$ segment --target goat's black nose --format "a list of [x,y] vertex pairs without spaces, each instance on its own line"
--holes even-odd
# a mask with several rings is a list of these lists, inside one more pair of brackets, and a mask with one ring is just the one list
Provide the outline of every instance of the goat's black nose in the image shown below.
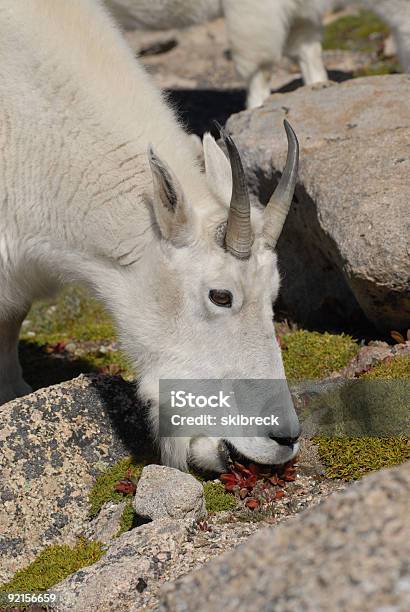
[[299,437],[300,436],[292,437],[280,437],[273,435],[275,434],[270,434],[269,437],[271,439],[278,443],[278,444],[286,446],[290,446],[297,442]]

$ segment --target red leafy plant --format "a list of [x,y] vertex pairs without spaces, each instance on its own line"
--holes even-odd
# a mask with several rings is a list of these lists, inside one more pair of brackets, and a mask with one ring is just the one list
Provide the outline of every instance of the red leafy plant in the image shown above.
[[47,354],[63,354],[65,353],[65,349],[66,343],[62,341],[61,341],[54,344],[47,344],[44,349]]
[[120,480],[116,482],[115,487],[115,491],[122,494],[126,495],[131,494],[135,494],[138,480],[132,474],[131,468],[128,468],[125,478]]
[[203,520],[204,521],[198,521],[197,524],[197,528],[201,531],[206,532],[210,532],[212,531],[212,527],[207,521]]
[[100,374],[102,374],[114,376],[120,376],[123,371],[120,365],[118,364],[112,363],[98,368],[97,371]]
[[[244,504],[249,509],[254,510],[260,507],[260,501],[252,495],[257,484],[258,483],[262,484],[262,489],[267,489],[271,487],[283,487],[285,483],[294,481],[296,478],[295,458],[274,472],[267,466],[261,466],[251,463],[246,467],[237,461],[233,464],[229,473],[221,474],[220,479],[224,485],[226,491],[237,495],[241,500],[245,500]],[[286,495],[283,490],[279,489],[275,493],[274,500],[277,501]]]

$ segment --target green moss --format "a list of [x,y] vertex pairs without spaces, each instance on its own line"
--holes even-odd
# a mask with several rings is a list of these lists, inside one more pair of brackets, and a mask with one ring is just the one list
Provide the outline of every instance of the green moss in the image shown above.
[[283,359],[286,373],[289,380],[298,381],[325,377],[334,371],[343,368],[359,350],[357,343],[349,336],[343,334],[339,335],[334,335],[327,333],[310,332],[301,330],[284,335],[281,339]]
[[86,353],[82,359],[88,363],[91,371],[97,370],[104,367],[110,369],[111,366],[114,374],[117,370],[125,380],[135,380],[135,375],[128,359],[124,354],[119,351],[114,352],[100,353]]
[[125,507],[120,520],[119,529],[115,537],[118,537],[123,533],[129,531],[137,525],[137,521],[136,520],[137,516],[132,503],[132,499],[127,499]]
[[[96,517],[104,504],[109,501],[113,501],[118,503],[125,500],[126,504],[121,518],[117,537],[123,533],[138,525],[137,516],[132,505],[133,494],[125,495],[115,492],[115,485],[117,481],[123,479],[126,475],[129,468],[131,469],[132,476],[139,477],[143,468],[148,462],[136,463],[129,457],[120,461],[97,477],[96,481],[89,495],[89,504],[90,508],[89,512],[90,518]],[[201,481],[204,487],[204,493],[207,510],[211,513],[230,509],[236,506],[234,497],[226,492],[223,484],[210,481],[206,481],[201,477],[196,474],[194,476]]]
[[[102,506],[109,501],[119,502],[132,499],[132,494],[126,496],[115,491],[115,485],[117,481],[125,478],[128,470],[130,467],[132,476],[139,477],[146,462],[134,463],[132,458],[128,457],[121,460],[113,466],[105,471],[97,477],[96,481],[89,494],[89,505],[90,507],[89,514],[92,519],[97,516]],[[123,516],[122,525],[125,525],[129,517],[129,510]]]
[[209,481],[203,483],[206,506],[209,513],[219,512],[229,510],[236,506],[235,498],[226,492],[223,484]]
[[1,591],[16,592],[30,592],[43,591],[48,589],[68,576],[82,568],[90,565],[98,561],[103,553],[102,543],[96,542],[91,542],[81,538],[73,548],[66,545],[59,545],[47,547],[40,553],[36,559],[25,568],[17,572],[9,582],[1,586]]
[[[82,373],[94,372],[104,367],[113,373],[118,373],[126,379],[130,380],[136,377],[126,357],[119,351],[97,352],[99,341],[115,341],[115,331],[110,318],[99,303],[93,299],[82,289],[76,286],[67,286],[54,300],[35,302],[23,325],[20,346],[20,353],[25,379],[35,389],[44,387],[71,379]],[[96,343],[96,349],[78,356],[71,354],[60,354],[56,356],[48,351],[49,346],[61,342],[66,343],[73,342],[77,344],[89,341]]]
[[[403,463],[410,457],[410,440],[405,436],[392,435],[387,437],[368,436],[352,437],[331,437],[321,436],[314,439],[318,446],[319,455],[326,469],[326,475],[331,478],[356,479],[369,472]],[[398,385],[387,382],[391,380],[405,380],[410,378],[410,355],[383,361],[361,377],[362,379],[378,381],[375,388],[368,387],[363,389],[364,394],[370,406],[363,405],[360,409],[370,417],[374,412],[374,418],[369,420],[375,426],[379,417],[387,420],[382,431],[387,431],[390,424],[397,431],[396,423],[405,422],[408,414],[408,384]],[[352,386],[352,391],[357,390],[360,397],[360,383]],[[359,406],[359,402],[353,402],[355,406]],[[378,406],[379,397],[381,406]]]
[[[389,28],[375,15],[369,11],[360,11],[358,14],[346,16],[336,20],[326,26],[324,33],[323,44],[324,49],[336,49],[365,52],[377,52],[380,44],[380,39],[388,36],[389,32]],[[379,33],[379,37],[374,35]]]
[[323,43],[324,49],[338,49],[366,53],[370,56],[369,63],[355,71],[354,76],[357,77],[382,75],[400,72],[400,67],[396,58],[385,57],[381,51],[383,42],[390,32],[388,26],[370,11],[362,11],[357,14],[343,17],[327,25],[325,29]]
[[355,77],[374,76],[390,74],[396,74],[401,72],[400,67],[396,60],[393,58],[387,58],[383,60],[371,63],[355,71],[354,75]]
[[115,332],[111,319],[99,303],[88,295],[85,290],[76,286],[68,286],[53,300],[36,302],[28,314],[22,330],[21,338],[26,340],[35,341],[39,344],[54,343],[62,341],[68,341],[74,338],[78,341],[107,339],[112,341],[115,337]]
[[398,436],[382,438],[375,437],[339,438],[318,437],[313,440],[318,446],[318,452],[325,467],[327,478],[341,478],[347,480],[357,479],[369,472],[396,465],[405,462],[410,456],[410,444],[408,439]]
[[385,380],[396,379],[406,379],[410,378],[410,355],[405,356],[401,356],[386,360],[380,363],[374,367],[368,372],[363,375],[362,378],[374,380],[379,379]]
[[203,473],[195,471],[189,472],[203,485],[206,508],[209,513],[213,513],[220,512],[232,509],[237,506],[236,504],[234,496],[226,492],[223,484],[209,479],[212,475],[209,473]]

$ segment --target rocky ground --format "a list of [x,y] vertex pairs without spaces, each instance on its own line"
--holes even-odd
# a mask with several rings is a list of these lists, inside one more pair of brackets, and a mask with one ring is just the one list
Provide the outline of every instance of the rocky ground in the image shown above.
[[[95,525],[90,523],[91,515],[97,514],[105,498],[90,512],[90,490],[97,477],[121,459],[131,454],[138,465],[159,462],[152,444],[147,435],[143,409],[137,410],[133,387],[119,379],[101,375],[97,376],[83,376],[7,404],[1,411],[1,446],[0,475],[2,483],[1,523],[3,527],[0,551],[1,566],[0,579],[2,583],[34,559],[46,546],[65,544],[74,545],[77,539],[83,535],[105,541],[107,514]],[[213,547],[213,536],[203,544],[205,557],[213,555],[216,549],[234,545],[241,532],[241,527],[236,534],[230,530],[230,524],[250,525],[251,531],[261,523],[276,523],[320,501],[322,497],[345,486],[344,482],[326,478],[324,468],[313,444],[305,439],[300,455],[296,482],[287,482],[284,488],[286,495],[274,503],[262,502],[260,512],[249,511],[240,500],[229,512],[213,514],[208,519],[210,525],[215,524],[222,542],[221,547]],[[188,512],[178,510],[178,504],[169,502],[175,489],[181,497],[182,486],[162,476],[157,487],[151,482],[146,496],[153,507],[159,507],[159,514],[154,514],[151,518],[160,518],[162,514],[174,518],[173,509],[176,515],[191,516]],[[114,495],[114,483],[106,493],[106,498],[120,504],[122,495]],[[119,530],[121,514],[114,520],[113,534]],[[165,497],[172,508],[166,511],[159,505]],[[143,515],[149,514],[144,506],[136,506],[137,513]],[[126,478],[126,468],[117,478]],[[140,497],[145,487],[141,482]],[[189,565],[195,558],[184,560]],[[225,530],[233,536],[223,536]]]
[[260,531],[239,548],[207,565],[202,569],[164,587],[162,591],[159,611],[187,611],[199,609],[205,612],[220,608],[230,611],[239,609],[253,611],[273,608],[279,612],[305,610],[320,611],[335,610],[369,612],[376,610],[407,610],[410,605],[410,589],[408,561],[410,552],[409,490],[410,484],[410,462],[400,467],[369,476],[346,491],[331,496],[320,505],[271,530]]
[[[165,523],[167,519],[157,519],[156,523],[161,532],[142,547],[138,542],[136,549],[138,553],[134,561],[130,562],[126,580],[128,584],[136,583],[142,574],[144,588],[137,597],[130,596],[130,587],[121,585],[121,578],[113,579],[119,571],[109,559],[105,560],[105,566],[110,573],[109,585],[115,584],[115,592],[102,591],[104,579],[99,570],[95,573],[90,568],[89,581],[86,587],[74,587],[79,583],[75,574],[52,591],[60,594],[63,603],[61,610],[71,609],[75,610],[80,600],[85,597],[90,610],[109,609],[110,601],[115,602],[122,590],[124,597],[123,609],[127,609],[128,602],[133,601],[132,610],[153,609],[158,603],[160,590],[163,585],[202,567],[205,563],[245,542],[253,534],[265,527],[278,525],[290,519],[304,509],[316,506],[330,494],[344,489],[346,484],[301,474],[294,486],[288,488],[286,497],[279,501],[270,516],[253,520],[251,514],[224,512],[218,513],[196,524],[188,521],[184,527],[178,522]],[[124,540],[108,553],[122,558],[124,545]],[[182,528],[182,537],[174,547],[170,542]],[[71,593],[77,589],[77,596],[71,600],[66,596]],[[140,567],[142,555],[146,562]],[[141,538],[145,527],[140,527]],[[124,566],[119,570],[124,573]]]
[[[7,589],[40,591],[68,575],[55,590],[64,604],[58,610],[78,610],[83,599],[89,610],[107,610],[122,598],[125,609],[157,606],[161,584],[178,578],[244,541],[262,527],[275,526],[321,503],[330,495],[349,487],[349,481],[375,468],[376,454],[379,468],[404,461],[410,450],[405,438],[389,438],[378,446],[378,439],[349,447],[349,439],[335,450],[332,439],[326,453],[321,453],[321,442],[307,437],[306,426],[296,467],[296,477],[271,485],[264,480],[248,486],[245,497],[239,483],[235,495],[224,493],[219,480],[204,480],[204,495],[198,481],[173,469],[169,477],[166,468],[152,466],[158,461],[146,431],[143,410],[136,411],[136,400],[132,385],[109,375],[87,375],[4,405],[1,414],[1,445],[0,478],[4,484],[1,523],[6,527],[0,546],[1,578]],[[363,347],[343,370],[344,380],[362,375],[371,375],[379,367],[409,357],[410,346],[409,342],[391,346],[381,343]],[[291,388],[302,420],[312,398],[328,393],[329,385],[339,385],[340,372],[315,385],[315,392],[306,394],[305,383]],[[81,542],[102,541],[103,548],[94,550],[79,563],[67,561]],[[134,489],[137,485],[133,516],[125,520]],[[119,466],[130,453],[133,457],[134,469]],[[212,489],[219,486],[217,494],[217,507]],[[159,472],[157,477],[150,477],[150,469]],[[203,494],[209,514],[204,511]],[[145,526],[145,517],[154,520]],[[63,545],[72,546],[63,553]],[[106,477],[115,468],[114,476]]]

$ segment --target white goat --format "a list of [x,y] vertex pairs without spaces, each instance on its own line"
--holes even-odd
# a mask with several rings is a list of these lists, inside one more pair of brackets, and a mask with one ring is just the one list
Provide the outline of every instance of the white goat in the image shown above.
[[252,108],[261,105],[270,93],[269,84],[273,67],[286,55],[298,61],[305,83],[309,84],[328,79],[323,63],[321,50],[322,18],[328,0],[119,0],[106,0],[107,4],[124,28],[165,29],[172,27],[183,27],[203,22],[223,14],[234,61],[238,73],[248,84],[247,106]]
[[[248,107],[260,106],[270,94],[269,83],[273,66],[285,55],[298,61],[305,85],[327,80],[327,73],[323,64],[321,42],[323,29],[322,22],[324,14],[336,5],[343,6],[357,4],[357,0],[260,0],[256,3],[252,0],[222,0],[226,22],[226,26],[236,66],[239,73],[248,83]],[[391,28],[397,49],[399,60],[404,71],[410,72],[410,0],[359,0],[359,4],[378,15]]]
[[273,69],[284,56],[298,61],[305,85],[327,80],[327,73],[323,63],[321,43],[322,31],[322,18],[325,8],[325,0],[316,0],[312,3],[308,0],[261,0],[257,2],[250,0],[223,0],[226,27],[234,61],[238,73],[247,83],[248,90],[247,103],[248,108],[260,106],[270,94],[270,82]]
[[[236,67],[239,73],[248,83],[248,96],[247,105],[251,108],[262,104],[270,94],[269,83],[273,68],[284,55],[298,61],[304,82],[308,85],[313,83],[328,80],[322,57],[322,21],[325,13],[332,10],[336,5],[343,6],[357,4],[357,0],[260,0],[256,2],[249,0],[222,0],[228,35]],[[360,4],[380,17],[391,29],[395,42],[399,59],[404,71],[410,73],[410,0],[358,0]],[[128,0],[129,4],[133,1],[138,4],[140,0]]]
[[[105,0],[108,5],[124,28],[163,29],[193,25],[224,15],[233,57],[238,73],[248,84],[247,106],[251,108],[261,105],[270,94],[269,83],[274,66],[285,56],[295,59],[299,64],[304,82],[308,84],[327,80],[327,73],[323,64],[321,43],[322,35],[322,21],[324,14],[335,6],[345,6],[357,4],[357,0]],[[403,70],[410,73],[410,0],[359,0],[360,4],[373,11],[388,24],[392,31]]]
[[[33,300],[53,293],[64,281],[80,281],[102,300],[116,322],[122,343],[132,360],[140,380],[140,395],[151,402],[151,420],[156,428],[158,420],[158,381],[162,378],[180,379],[239,378],[285,379],[283,364],[272,321],[272,302],[278,293],[279,277],[274,249],[292,199],[298,164],[298,144],[292,129],[286,124],[289,147],[285,172],[263,216],[252,215],[240,157],[232,140],[225,136],[230,161],[209,134],[204,138],[205,175],[197,167],[191,141],[97,0],[3,0],[0,22],[0,404],[29,392],[18,361],[17,346],[20,326]],[[162,439],[162,461],[186,469],[188,460],[205,468],[224,469],[227,452],[238,452],[260,463],[282,463],[296,455],[299,423],[288,393],[282,406],[285,415],[279,428],[257,438],[218,439],[205,437]]]

